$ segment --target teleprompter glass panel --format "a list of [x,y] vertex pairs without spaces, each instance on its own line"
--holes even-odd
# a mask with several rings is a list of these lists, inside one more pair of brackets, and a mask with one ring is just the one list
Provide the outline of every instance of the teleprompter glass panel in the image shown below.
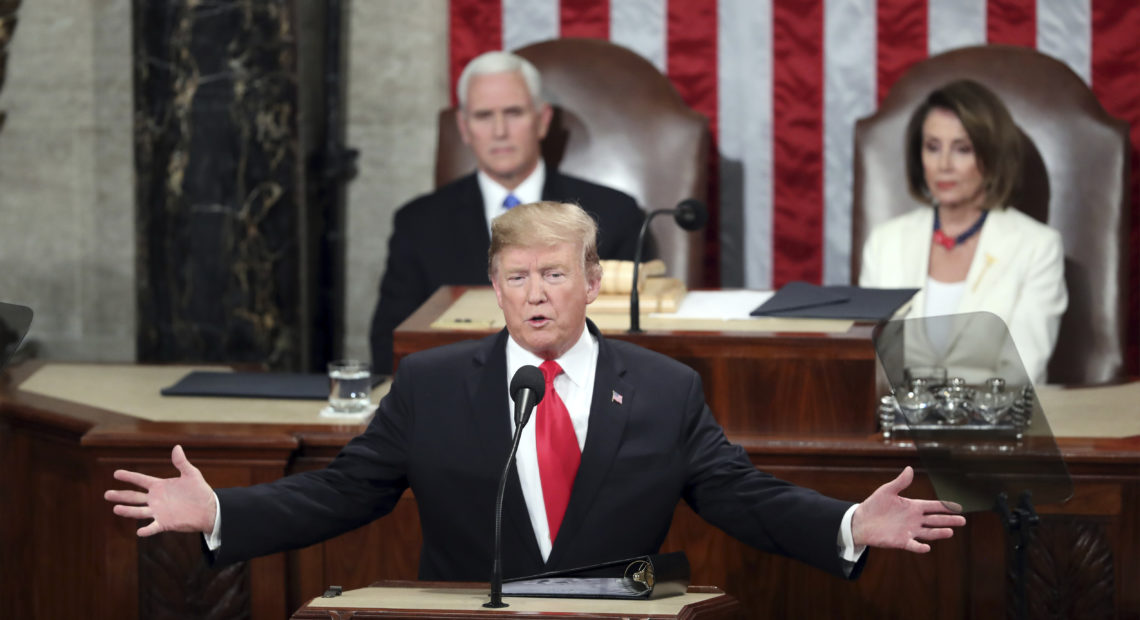
[[944,316],[893,320],[877,326],[872,340],[892,390],[883,400],[878,414],[884,435],[894,441],[912,441],[941,501],[957,502],[968,512],[993,509],[999,495],[1004,494],[1013,502],[1025,492],[1031,493],[1035,505],[1064,502],[1072,495],[1072,483],[1035,392],[1004,321],[992,313],[980,312]]

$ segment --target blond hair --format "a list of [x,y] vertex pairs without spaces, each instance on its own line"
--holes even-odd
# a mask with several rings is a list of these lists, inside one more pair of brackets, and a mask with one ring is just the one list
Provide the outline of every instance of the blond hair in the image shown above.
[[488,254],[488,274],[493,280],[497,266],[497,257],[504,249],[514,247],[524,248],[547,247],[562,243],[577,244],[582,250],[582,266],[588,281],[600,279],[602,270],[597,249],[597,224],[591,216],[576,204],[546,201],[515,206],[491,222],[491,242]]

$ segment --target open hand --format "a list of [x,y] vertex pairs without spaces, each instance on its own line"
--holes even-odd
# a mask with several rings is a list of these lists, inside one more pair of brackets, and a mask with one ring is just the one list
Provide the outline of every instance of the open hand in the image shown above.
[[907,466],[897,478],[881,486],[856,508],[851,521],[853,542],[858,545],[886,548],[896,548],[918,553],[927,553],[931,546],[923,542],[950,538],[954,532],[953,527],[963,526],[966,521],[959,505],[947,502],[908,499],[899,495],[913,482],[914,474],[912,468]]
[[165,531],[212,533],[217,508],[213,490],[206,482],[198,469],[188,461],[181,446],[174,446],[172,453],[172,462],[181,474],[178,478],[162,479],[126,470],[115,470],[114,479],[141,487],[146,491],[126,490],[107,490],[104,495],[105,500],[115,503],[112,511],[117,515],[134,519],[154,519],[150,523],[137,530],[138,536],[145,537]]

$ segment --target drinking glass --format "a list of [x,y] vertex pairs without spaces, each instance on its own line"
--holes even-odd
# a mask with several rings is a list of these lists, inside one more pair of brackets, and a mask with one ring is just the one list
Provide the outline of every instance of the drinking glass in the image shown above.
[[330,381],[329,406],[334,413],[341,414],[356,414],[363,413],[369,410],[372,404],[370,399],[371,385],[371,375],[368,363],[359,360],[349,359],[332,361],[328,365],[328,373]]

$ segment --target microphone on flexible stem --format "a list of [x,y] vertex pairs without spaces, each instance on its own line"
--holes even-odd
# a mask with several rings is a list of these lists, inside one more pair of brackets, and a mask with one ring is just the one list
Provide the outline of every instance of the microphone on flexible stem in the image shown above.
[[483,606],[489,608],[500,608],[509,606],[502,601],[501,533],[502,511],[506,485],[511,466],[518,448],[523,428],[529,420],[532,412],[544,396],[545,382],[542,372],[534,365],[526,365],[519,368],[511,380],[509,390],[514,402],[515,431],[510,451],[499,484],[496,498],[494,528],[493,568],[492,572],[490,601]]
[[687,231],[697,231],[704,227],[708,218],[708,213],[704,204],[699,200],[691,198],[679,203],[675,209],[661,209],[650,212],[646,218],[640,231],[635,252],[633,274],[633,284],[630,297],[630,326],[629,333],[641,333],[639,310],[639,293],[638,289],[639,271],[645,238],[651,221],[655,216],[663,214],[672,214],[678,226]]

